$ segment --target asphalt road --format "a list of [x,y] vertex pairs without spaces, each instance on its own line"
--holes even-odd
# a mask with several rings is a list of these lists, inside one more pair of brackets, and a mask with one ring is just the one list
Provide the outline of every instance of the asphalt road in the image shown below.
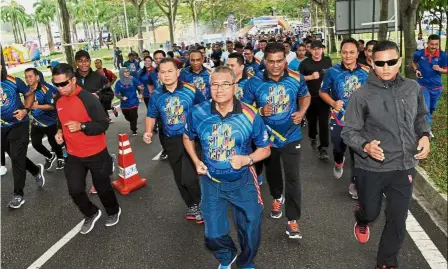
[[[143,122],[146,110],[142,105],[139,110],[139,135],[130,139],[140,175],[148,179],[147,186],[126,196],[117,195],[123,212],[119,224],[113,227],[104,227],[105,215],[98,221],[94,230],[87,235],[77,234],[41,267],[45,269],[106,268],[152,268],[156,269],[187,268],[217,268],[218,263],[205,248],[203,242],[203,226],[184,220],[184,214],[186,209],[175,185],[171,169],[166,161],[152,160],[161,150],[158,140],[148,146],[142,142]],[[378,243],[384,223],[383,212],[371,228],[371,239],[366,245],[359,245],[353,235],[353,211],[356,203],[347,194],[349,167],[341,180],[335,180],[332,175],[332,162],[320,162],[305,138],[302,144],[303,153],[300,165],[303,190],[303,214],[300,224],[304,239],[297,241],[288,239],[285,233],[286,219],[271,219],[269,215],[271,199],[266,181],[261,187],[265,208],[262,227],[262,240],[256,261],[257,268],[315,268],[319,269],[358,268],[375,268]],[[8,269],[27,268],[80,222],[83,218],[69,197],[63,172],[54,170],[45,173],[47,183],[43,189],[37,189],[29,173],[25,193],[26,202],[19,210],[12,210],[5,207],[12,194],[13,182],[9,158],[7,162],[8,174],[1,179],[1,268]],[[414,200],[411,206],[411,212],[446,259],[447,247],[447,238],[432,222],[426,214]],[[399,258],[400,268],[425,269],[431,268],[412,239],[407,235]],[[107,132],[109,150],[116,153],[118,149],[118,133],[130,133],[128,124],[120,114]],[[28,155],[34,162],[43,162],[44,158],[30,148]],[[92,200],[99,206],[98,196],[91,195]],[[232,230],[232,236],[236,242],[236,233]],[[91,183],[90,177],[87,184],[90,189]]]

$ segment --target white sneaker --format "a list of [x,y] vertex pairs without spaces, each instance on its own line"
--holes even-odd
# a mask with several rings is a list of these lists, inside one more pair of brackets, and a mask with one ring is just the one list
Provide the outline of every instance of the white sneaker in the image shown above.
[[0,175],[3,176],[7,173],[7,169],[6,166],[1,166],[0,171]]

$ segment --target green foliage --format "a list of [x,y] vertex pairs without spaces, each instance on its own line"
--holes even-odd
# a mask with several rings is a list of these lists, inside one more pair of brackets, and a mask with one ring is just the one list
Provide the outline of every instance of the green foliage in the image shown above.
[[61,51],[51,51],[50,54],[50,56],[58,55],[62,55],[64,53]]
[[41,23],[48,24],[54,19],[56,12],[56,5],[54,1],[52,0],[41,0],[38,2],[34,3],[33,7],[35,8],[35,17],[37,21]]

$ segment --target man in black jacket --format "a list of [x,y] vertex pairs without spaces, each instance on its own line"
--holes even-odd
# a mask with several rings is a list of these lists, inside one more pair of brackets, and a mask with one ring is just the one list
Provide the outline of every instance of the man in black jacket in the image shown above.
[[381,41],[373,48],[373,67],[374,71],[370,73],[366,84],[352,94],[345,116],[345,125],[341,135],[345,143],[355,151],[355,182],[358,192],[359,201],[355,213],[356,223],[354,229],[354,233],[358,242],[363,244],[368,241],[370,233],[368,224],[376,219],[380,212],[384,193],[387,198],[386,222],[381,239],[377,259],[377,268],[382,269],[396,268],[398,265],[397,256],[406,234],[406,218],[412,196],[412,183],[416,172],[414,168],[418,164],[418,160],[425,159],[430,151],[429,133],[430,129],[426,117],[427,110],[420,86],[413,80],[407,79],[398,74],[401,62],[397,45],[390,41]]

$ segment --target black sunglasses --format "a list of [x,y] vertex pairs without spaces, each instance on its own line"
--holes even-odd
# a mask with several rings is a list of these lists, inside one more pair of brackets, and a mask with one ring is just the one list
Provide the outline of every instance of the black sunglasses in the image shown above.
[[71,78],[67,80],[67,81],[59,83],[54,82],[54,80],[52,80],[53,85],[57,88],[61,88],[67,86],[70,82]]
[[397,59],[393,59],[386,61],[374,61],[374,64],[379,67],[382,67],[387,63],[388,66],[393,66],[397,64],[399,60],[399,58]]

